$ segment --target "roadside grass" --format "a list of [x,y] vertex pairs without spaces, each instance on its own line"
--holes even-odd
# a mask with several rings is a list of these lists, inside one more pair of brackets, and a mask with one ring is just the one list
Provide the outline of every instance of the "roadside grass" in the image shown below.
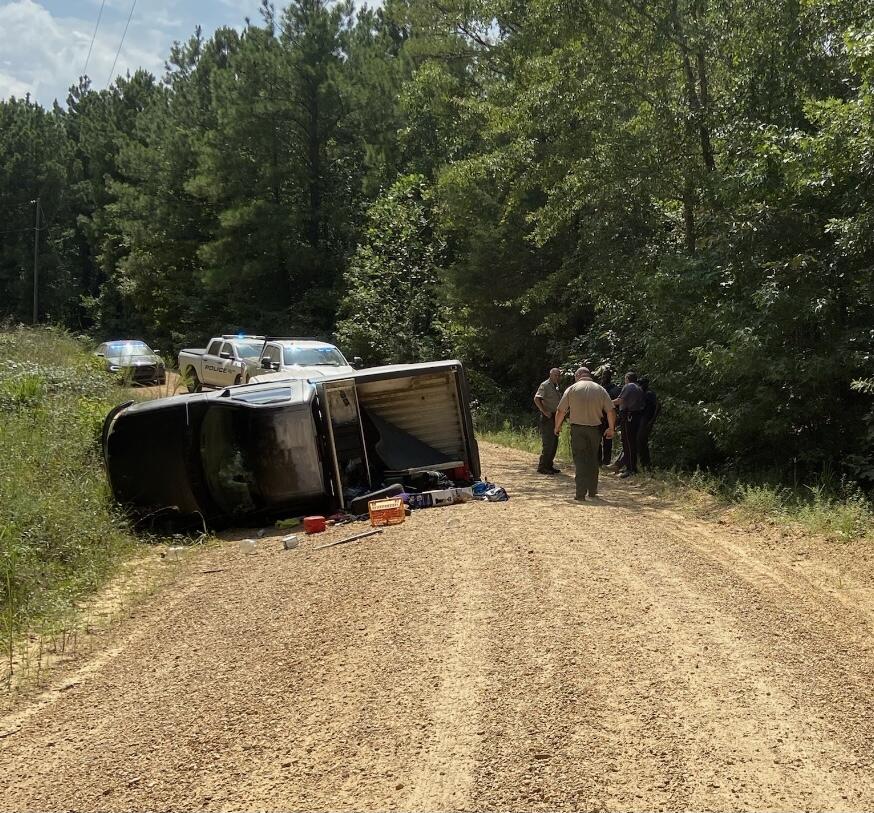
[[[799,526],[808,533],[842,541],[874,540],[874,505],[853,485],[836,481],[833,477],[825,476],[818,483],[793,489],[776,483],[756,483],[698,471],[692,472],[658,469],[638,479],[663,496],[678,501],[694,512],[703,513],[717,508],[728,509],[741,521],[762,522]],[[485,441],[536,454],[540,452],[540,435],[534,428],[518,427],[506,422],[502,426],[478,429],[478,437]],[[560,439],[558,457],[564,460],[571,460],[568,432],[564,431]]]
[[23,639],[51,638],[74,627],[81,603],[98,589],[137,549],[137,540],[112,502],[101,462],[100,435],[103,421],[110,408],[130,398],[130,393],[107,375],[84,341],[52,328],[18,328],[0,332],[0,643],[5,657],[0,665],[0,685],[11,684],[16,665],[15,648]]
[[[541,450],[541,437],[539,431],[533,427],[519,427],[506,420],[499,426],[478,429],[477,434],[480,439],[499,445],[524,451],[539,455]],[[566,460],[571,460],[570,440],[568,431],[563,431],[559,439],[557,457]]]

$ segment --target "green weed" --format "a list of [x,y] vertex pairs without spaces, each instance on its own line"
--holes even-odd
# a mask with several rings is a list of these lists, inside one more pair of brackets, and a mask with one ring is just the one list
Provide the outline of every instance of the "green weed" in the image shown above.
[[0,637],[8,654],[18,633],[39,624],[47,628],[64,627],[78,600],[97,588],[135,546],[125,522],[112,505],[100,458],[100,435],[103,419],[111,407],[128,397],[100,368],[80,341],[62,332],[48,329],[20,329],[0,334],[0,618]]
[[744,483],[738,483],[735,487],[731,500],[735,505],[739,513],[749,518],[756,519],[773,519],[785,513],[787,500],[785,492],[781,487],[766,485],[759,485]]

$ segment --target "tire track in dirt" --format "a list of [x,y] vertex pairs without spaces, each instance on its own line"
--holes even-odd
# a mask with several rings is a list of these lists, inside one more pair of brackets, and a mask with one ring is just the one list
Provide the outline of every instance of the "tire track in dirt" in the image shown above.
[[[140,608],[122,631],[113,654],[85,666],[79,683],[24,712],[16,732],[0,740],[0,810],[431,810],[872,809],[874,802],[871,780],[872,732],[870,555],[860,550],[853,590],[833,591],[833,572],[847,569],[847,553],[811,543],[802,570],[755,536],[678,517],[628,483],[604,482],[605,503],[574,504],[571,479],[534,476],[534,457],[482,444],[485,470],[513,495],[509,503],[418,511],[404,524],[362,543],[315,552],[309,539],[297,551],[283,552],[277,540],[265,540],[251,557],[229,544],[204,553],[195,567],[219,572],[187,576]],[[340,528],[322,539],[345,536]]]
[[[652,784],[646,797],[654,807],[660,804],[651,789],[673,788],[667,799],[668,808],[703,808],[725,795],[720,805],[730,809],[746,803],[763,808],[762,799],[780,801],[782,789],[791,784],[795,796],[817,806],[860,804],[871,795],[871,785],[864,773],[872,742],[856,714],[845,714],[844,725],[863,746],[862,759],[831,743],[833,731],[824,730],[817,702],[801,707],[795,693],[778,691],[775,678],[797,689],[798,672],[776,674],[771,645],[772,628],[764,637],[755,612],[766,605],[760,593],[724,596],[725,588],[739,578],[719,561],[697,551],[694,536],[679,536],[663,523],[650,521],[651,513],[632,511],[608,504],[580,507],[580,543],[592,570],[592,583],[621,586],[619,590],[597,595],[611,610],[610,625],[592,637],[603,645],[599,656],[613,659],[614,675],[633,662],[650,681],[634,680],[619,703],[603,702],[603,707],[625,709],[623,728],[642,728],[638,742],[682,745],[662,751],[662,755],[692,750],[684,764],[659,766],[665,776]],[[668,700],[670,731],[651,728],[663,715],[642,691],[647,684],[657,689],[657,700]],[[849,783],[833,783],[821,770],[823,761],[832,762],[853,778]],[[855,681],[864,687],[871,654],[863,647],[851,654],[866,660]],[[714,751],[726,753],[724,770],[707,778]],[[766,613],[782,622],[788,610],[772,600]],[[653,626],[670,633],[670,639],[654,648]],[[772,750],[768,749],[768,720],[778,727]],[[697,788],[688,789],[676,778],[695,774]],[[603,529],[613,522],[623,530],[605,539]],[[672,667],[659,648],[664,645],[678,663]],[[840,707],[840,698],[819,696],[820,701]],[[636,804],[635,799],[620,796],[621,808]],[[628,710],[641,709],[640,719],[629,720]],[[852,709],[862,708],[864,700],[857,698],[848,703]],[[857,669],[859,660],[845,659],[846,669]],[[700,617],[706,618],[706,634],[696,628]],[[557,492],[571,493],[567,482]],[[694,670],[682,665],[694,658]],[[640,533],[627,533],[633,522]],[[641,634],[641,617],[649,616]],[[819,675],[827,686],[832,676]],[[586,545],[601,536],[602,544]],[[616,491],[606,483],[608,494]]]

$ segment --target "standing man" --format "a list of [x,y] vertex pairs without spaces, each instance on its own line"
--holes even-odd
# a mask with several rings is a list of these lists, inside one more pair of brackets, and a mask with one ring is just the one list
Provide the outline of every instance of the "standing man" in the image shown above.
[[[612,369],[605,364],[600,371],[596,370],[596,374],[600,372],[599,378],[601,386],[606,390],[611,400],[616,399],[620,393],[620,388],[612,382]],[[607,422],[606,414],[602,420],[601,428],[606,432],[602,439],[602,444],[600,464],[603,466],[609,466],[612,459],[612,455],[613,439],[606,436]]]
[[534,403],[540,413],[539,424],[542,442],[542,449],[537,472],[543,474],[559,474],[560,470],[555,468],[553,464],[558,445],[558,438],[554,431],[554,417],[563,393],[559,385],[561,373],[558,368],[551,368],[548,379],[541,383],[534,396]]
[[625,384],[619,395],[613,402],[619,409],[622,437],[623,456],[625,463],[625,469],[619,476],[624,479],[638,473],[638,435],[641,424],[645,401],[644,392],[637,383],[637,374],[629,371],[625,376]]
[[576,383],[567,389],[562,397],[555,415],[554,430],[557,439],[564,419],[568,415],[571,425],[571,443],[575,467],[576,501],[585,501],[587,495],[592,498],[597,497],[598,488],[602,416],[606,413],[608,426],[603,436],[612,439],[615,428],[615,413],[614,406],[606,390],[594,381],[589,370],[581,366],[574,375]]
[[639,384],[644,393],[644,406],[641,424],[638,435],[639,463],[642,468],[648,469],[652,466],[649,447],[649,440],[653,425],[661,410],[661,404],[655,392],[649,388],[649,381],[645,377],[640,379]]

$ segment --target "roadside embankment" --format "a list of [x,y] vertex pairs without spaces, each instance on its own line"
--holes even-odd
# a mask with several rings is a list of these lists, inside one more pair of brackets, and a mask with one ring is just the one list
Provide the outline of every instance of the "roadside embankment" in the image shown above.
[[68,633],[74,628],[79,603],[94,592],[137,548],[126,522],[112,505],[100,459],[100,429],[110,407],[130,398],[130,392],[106,375],[84,342],[58,330],[21,328],[0,333],[0,642],[4,656],[0,664],[0,686],[11,684],[10,672],[20,672],[31,643],[44,637],[56,648],[55,637],[60,635],[66,648]]

